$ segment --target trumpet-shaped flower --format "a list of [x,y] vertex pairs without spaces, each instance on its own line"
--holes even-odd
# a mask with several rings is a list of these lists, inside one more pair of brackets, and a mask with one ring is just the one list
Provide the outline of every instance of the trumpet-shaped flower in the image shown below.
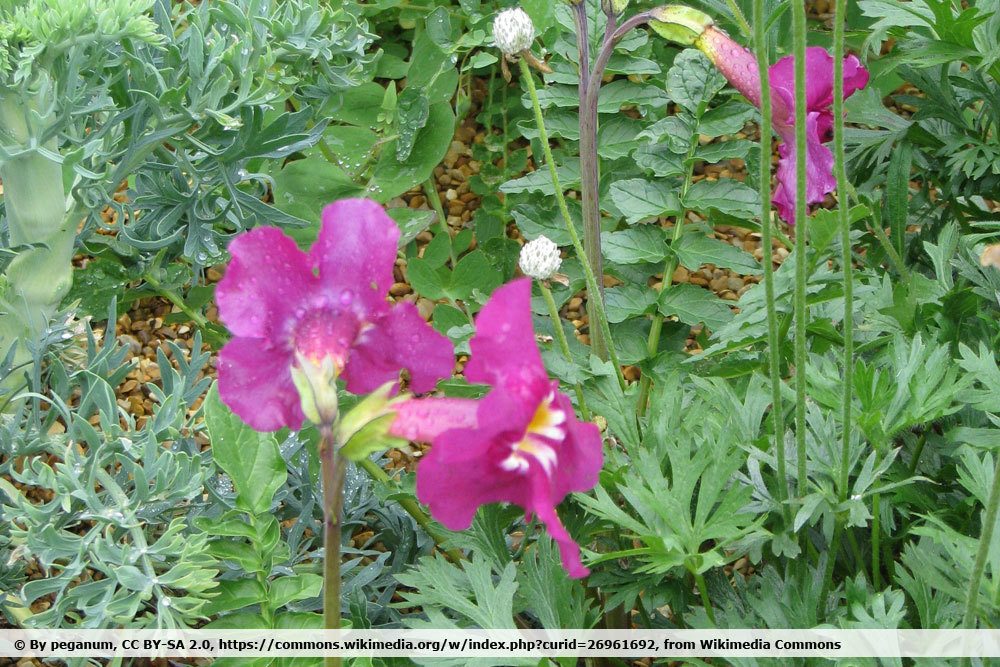
[[228,247],[233,258],[215,292],[221,318],[234,336],[220,351],[219,386],[221,399],[251,427],[264,431],[301,427],[305,417],[296,385],[332,381],[342,375],[350,392],[365,393],[397,378],[401,369],[409,370],[410,386],[415,392],[432,390],[439,379],[450,375],[454,363],[453,348],[446,338],[429,327],[412,304],[390,305],[386,299],[392,276],[400,230],[377,203],[361,199],[347,199],[325,207],[317,241],[308,253],[300,250],[291,238],[276,228],[258,228],[238,236]]
[[417,399],[402,405],[391,432],[407,439],[432,441],[432,447],[417,468],[417,494],[438,521],[453,531],[468,528],[478,507],[493,502],[514,503],[540,520],[557,543],[565,569],[575,578],[589,574],[580,559],[580,549],[562,524],[555,509],[568,493],[587,491],[596,484],[602,464],[601,435],[594,424],[577,421],[570,400],[547,375],[534,338],[530,309],[531,281],[521,278],[497,290],[479,313],[465,375],[470,382],[489,384],[493,389],[482,399]]
[[[806,54],[807,174],[807,201],[809,205],[820,203],[837,186],[833,173],[834,160],[830,149],[823,144],[831,140],[834,122],[831,106],[833,102],[833,57],[822,47],[809,47]],[[769,67],[773,127],[783,142],[779,146],[779,163],[773,201],[783,219],[794,225],[796,187],[794,57],[788,56]],[[708,26],[696,41],[696,46],[703,51],[735,88],[756,106],[760,106],[761,88],[757,61],[754,55],[716,27]],[[855,56],[850,55],[844,58],[844,85],[842,93],[844,99],[868,85],[869,73]]]

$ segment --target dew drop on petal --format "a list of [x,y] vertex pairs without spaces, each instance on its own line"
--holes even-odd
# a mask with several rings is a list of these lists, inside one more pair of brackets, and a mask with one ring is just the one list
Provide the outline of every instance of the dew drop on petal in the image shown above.
[[346,289],[341,292],[340,299],[340,303],[345,306],[349,306],[353,302],[354,296],[353,291]]

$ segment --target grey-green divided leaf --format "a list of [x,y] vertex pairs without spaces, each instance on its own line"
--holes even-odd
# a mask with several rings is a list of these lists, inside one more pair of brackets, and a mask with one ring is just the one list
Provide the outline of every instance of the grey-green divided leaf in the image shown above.
[[680,213],[680,203],[674,189],[667,183],[642,179],[627,179],[613,183],[610,187],[610,194],[613,202],[625,216],[628,223],[633,224],[646,218],[667,215],[676,215]]
[[633,264],[643,262],[662,262],[666,257],[669,250],[665,231],[657,225],[648,224],[639,226],[623,231],[602,233],[601,238],[604,255],[609,262],[621,264]]
[[712,293],[695,285],[682,284],[670,286],[661,293],[658,306],[659,312],[665,316],[675,316],[683,322],[692,326],[703,322],[710,329],[719,328],[731,320],[733,316],[732,312],[726,302],[717,297]]
[[671,246],[683,266],[694,269],[704,264],[713,264],[717,267],[731,269],[745,275],[755,275],[762,272],[762,268],[752,255],[721,240],[709,237],[697,231],[682,234],[680,239]]
[[646,314],[657,303],[657,296],[655,292],[644,286],[628,284],[607,289],[605,295],[605,306],[608,320],[612,323],[622,322],[631,317]]
[[733,179],[724,179],[716,181],[701,180],[691,186],[683,203],[685,208],[707,214],[713,209],[730,215],[751,217],[760,213],[759,192],[741,182]]
[[273,435],[256,432],[243,422],[221,402],[216,384],[210,391],[205,400],[205,418],[212,444],[212,452],[215,462],[232,478],[237,494],[237,503],[252,513],[261,514],[269,510],[275,493],[285,482],[287,471],[276,440]]
[[677,56],[666,77],[666,93],[671,100],[693,113],[697,114],[701,106],[706,103],[725,86],[725,79],[703,54],[695,49],[687,49]]

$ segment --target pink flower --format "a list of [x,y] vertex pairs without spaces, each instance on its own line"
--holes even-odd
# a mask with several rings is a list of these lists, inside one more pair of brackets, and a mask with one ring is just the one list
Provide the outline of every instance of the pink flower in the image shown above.
[[528,516],[538,516],[560,548],[563,566],[572,577],[581,578],[589,573],[580,560],[580,549],[561,523],[555,508],[570,493],[587,491],[596,484],[603,460],[600,432],[594,424],[577,421],[570,400],[547,375],[534,339],[530,308],[531,280],[519,279],[498,289],[479,313],[465,375],[470,382],[489,384],[493,389],[482,399],[418,399],[402,404],[392,434],[408,439],[432,441],[432,447],[417,468],[417,495],[438,521],[451,530],[468,529],[479,506],[495,502],[513,503],[525,509]]
[[287,427],[298,430],[305,419],[292,373],[306,364],[331,368],[334,374],[342,374],[349,392],[365,393],[397,378],[401,368],[409,370],[411,388],[417,392],[432,390],[440,378],[451,376],[454,360],[452,344],[424,321],[411,303],[390,306],[386,299],[392,280],[400,230],[379,205],[363,198],[338,201],[324,208],[318,240],[308,253],[302,252],[291,238],[276,228],[258,228],[236,237],[228,248],[233,258],[215,292],[221,318],[234,336],[220,351],[219,386],[221,399],[251,427],[265,432]]
[[[834,156],[824,144],[832,139],[833,119],[831,108],[833,101],[833,60],[831,55],[822,47],[809,47],[806,54],[807,160],[807,201],[809,205],[818,204],[837,187],[833,173]],[[794,58],[787,55],[769,68],[773,126],[783,142],[779,145],[779,163],[773,201],[783,219],[794,225],[795,187],[795,126]],[[716,27],[707,28],[696,43],[735,88],[759,108],[761,88],[757,61],[754,55]],[[867,85],[869,74],[856,57],[850,54],[844,60],[844,99]]]

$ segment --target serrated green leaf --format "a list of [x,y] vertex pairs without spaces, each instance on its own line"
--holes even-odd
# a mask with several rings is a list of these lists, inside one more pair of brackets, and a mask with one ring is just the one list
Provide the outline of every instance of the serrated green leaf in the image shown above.
[[680,211],[680,202],[674,189],[667,183],[659,181],[648,181],[644,179],[627,179],[613,183],[610,187],[610,195],[615,205],[625,216],[627,223],[633,224],[643,219],[668,215],[678,215]]
[[685,284],[671,286],[663,290],[660,296],[658,306],[659,312],[665,316],[675,316],[683,322],[692,326],[703,323],[710,329],[716,329],[726,324],[733,318],[733,314],[726,302],[720,299],[712,293],[695,285]]
[[688,191],[683,202],[684,208],[707,214],[712,210],[737,216],[751,217],[760,213],[760,206],[759,193],[754,189],[737,180],[731,179],[725,179],[716,181],[704,180],[694,183]]
[[731,269],[743,275],[754,275],[762,273],[760,263],[756,261],[752,255],[721,240],[709,237],[697,231],[690,231],[685,233],[671,247],[677,256],[681,264],[687,268],[694,269],[704,264],[713,264],[720,268]]
[[726,80],[711,63],[706,56],[696,49],[686,49],[677,56],[666,77],[666,94],[671,100],[697,116],[707,103],[725,86]]
[[605,295],[605,305],[608,321],[612,323],[622,322],[631,317],[646,314],[657,302],[656,293],[648,287],[635,285],[623,285],[607,289]]
[[608,261],[619,264],[633,264],[643,262],[660,263],[666,258],[668,251],[667,237],[665,231],[657,225],[647,224],[634,227],[624,231],[602,233],[601,237],[603,252]]

